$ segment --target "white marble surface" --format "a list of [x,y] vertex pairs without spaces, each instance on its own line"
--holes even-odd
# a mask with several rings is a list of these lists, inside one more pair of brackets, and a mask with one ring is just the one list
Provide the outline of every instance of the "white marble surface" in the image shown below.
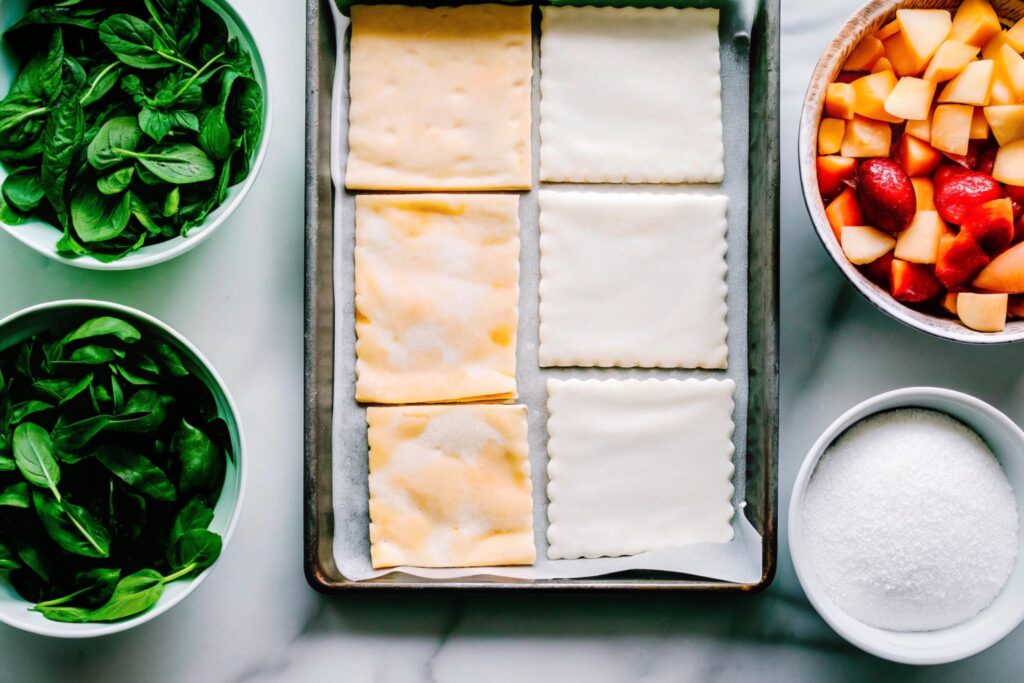
[[[476,597],[322,598],[306,587],[301,570],[302,382],[302,243],[304,15],[302,1],[237,0],[263,45],[276,96],[273,140],[266,166],[248,201],[218,236],[178,261],[135,273],[97,275],[50,262],[0,235],[0,315],[37,302],[71,296],[100,297],[143,308],[174,325],[200,346],[226,377],[239,402],[250,446],[251,472],[247,501],[236,537],[207,582],[189,600],[152,623],[125,634],[88,642],[56,642],[0,627],[0,681],[505,681],[545,680],[634,681],[856,680],[883,677],[994,680],[1018,679],[1024,629],[985,653],[950,667],[916,670],[890,665],[850,649],[810,609],[796,583],[783,539],[780,574],[770,591],[755,597],[693,600],[643,597]],[[1019,420],[1024,412],[1024,386],[1016,367],[1024,357],[1024,348],[972,349],[935,341],[884,318],[844,283],[813,235],[798,191],[795,158],[798,106],[816,55],[858,0],[785,0],[783,43],[782,463],[779,478],[783,510],[801,457],[814,439],[835,416],[862,398],[899,385],[932,384],[968,391],[994,403]]]

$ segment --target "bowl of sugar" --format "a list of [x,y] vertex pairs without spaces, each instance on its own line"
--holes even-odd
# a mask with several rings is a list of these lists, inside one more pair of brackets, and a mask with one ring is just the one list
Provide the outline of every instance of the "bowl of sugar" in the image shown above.
[[942,388],[907,388],[875,396],[847,411],[826,430],[810,450],[798,474],[789,507],[789,547],[798,579],[813,607],[838,634],[861,649],[887,660],[920,665],[952,662],[974,655],[1001,640],[1024,620],[1024,554],[1019,552],[1022,536],[1018,511],[1024,502],[1024,432],[1003,413],[975,397]]

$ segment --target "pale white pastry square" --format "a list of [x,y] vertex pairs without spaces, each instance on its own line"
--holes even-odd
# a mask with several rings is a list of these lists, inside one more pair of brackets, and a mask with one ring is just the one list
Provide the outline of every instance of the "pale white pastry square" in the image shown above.
[[541,366],[587,366],[725,368],[727,363],[726,197],[676,193],[541,190],[540,195],[540,242],[541,258],[539,354]]
[[560,7],[544,6],[542,10],[540,133],[540,180],[555,182],[615,183],[717,183],[723,179],[722,111],[717,9]]
[[349,154],[346,172],[346,187],[365,190],[472,190],[527,189],[531,186],[531,89],[532,67],[531,7],[487,4],[435,8],[389,5],[352,5],[349,77]]
[[406,565],[424,567],[463,567],[532,564],[535,560],[530,469],[528,457],[526,407],[515,405],[463,405],[451,406],[368,407],[370,541],[372,566],[378,568]]
[[375,403],[424,403],[512,399],[516,396],[515,357],[518,316],[519,232],[517,195],[412,195],[360,195],[355,198],[355,237],[356,401]]
[[632,555],[648,551],[703,542],[727,542],[732,540],[733,494],[733,382],[729,380],[622,380],[548,380],[548,535],[550,559]]

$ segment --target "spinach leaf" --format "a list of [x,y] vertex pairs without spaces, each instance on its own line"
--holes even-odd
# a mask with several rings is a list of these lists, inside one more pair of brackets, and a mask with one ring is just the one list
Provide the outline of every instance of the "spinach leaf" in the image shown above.
[[30,212],[38,206],[45,194],[37,171],[31,168],[24,168],[10,174],[4,181],[2,187],[3,198],[13,208],[24,213]]
[[94,515],[86,509],[73,504],[66,500],[56,499],[36,489],[32,494],[33,505],[39,518],[51,539],[67,552],[85,557],[104,558],[109,556],[110,536],[107,530]]
[[28,509],[31,505],[29,486],[28,482],[19,482],[9,486],[0,492],[0,506],[4,506],[11,507]]
[[[54,618],[51,614],[62,617],[72,614],[68,609],[48,611],[73,601],[97,605],[101,604],[109,600],[120,577],[121,570],[114,568],[97,568],[88,571],[78,572],[75,576],[74,582],[75,590],[68,594],[38,603],[34,606],[33,611],[41,612],[49,618],[59,621],[67,621],[67,618]],[[83,608],[69,608],[73,609],[85,609]]]
[[6,545],[0,542],[0,572],[9,571],[21,568],[21,564],[16,557],[13,551]]
[[81,106],[86,107],[97,102],[110,92],[118,82],[122,72],[120,63],[114,62],[109,64],[96,66],[87,76],[85,89],[80,98]]
[[178,185],[208,181],[216,177],[216,168],[212,161],[199,147],[186,143],[175,143],[168,145],[158,146],[144,153],[138,152],[126,153],[125,156],[135,158],[140,165],[164,182]]
[[175,124],[175,119],[172,114],[165,112],[148,108],[144,108],[138,115],[138,124],[142,131],[152,139],[159,143],[168,135]]
[[14,86],[15,90],[29,94],[41,101],[50,103],[60,96],[63,86],[64,48],[62,31],[58,28],[51,32],[51,37],[46,46],[41,46],[33,55],[18,76]]
[[0,472],[4,472],[15,471],[17,467],[14,459],[0,452]]
[[175,489],[165,473],[152,462],[143,456],[125,449],[106,445],[96,450],[93,455],[113,474],[129,486],[156,500],[172,502],[176,499]]
[[49,489],[59,501],[60,495],[57,488],[61,475],[60,467],[54,455],[54,447],[49,434],[41,427],[29,421],[21,424],[15,429],[13,439],[13,453],[18,470],[27,481],[35,486]]
[[58,402],[58,405],[63,405],[77,396],[89,387],[93,379],[93,375],[91,373],[77,380],[51,379],[38,379],[31,385],[46,397]]
[[100,365],[125,358],[126,352],[121,349],[114,348],[92,344],[88,344],[75,349],[70,355],[68,363],[73,364]]
[[158,69],[167,68],[175,64],[182,64],[194,69],[191,65],[176,55],[176,48],[169,46],[143,19],[127,14],[115,14],[103,21],[99,28],[99,36],[102,42],[124,63],[132,67],[142,69]]
[[214,516],[213,511],[201,497],[192,499],[180,510],[175,518],[170,535],[170,544],[174,544],[183,536],[190,531],[207,529]]
[[[134,176],[134,167],[127,167],[118,169],[98,178],[96,186],[99,191],[106,195],[112,195],[121,193],[127,190]],[[133,212],[136,200],[134,196],[131,196],[130,206]]]
[[54,406],[50,403],[33,399],[29,399],[12,405],[11,410],[10,424],[20,424],[24,419],[33,414],[54,408]]
[[157,355],[160,366],[176,378],[187,377],[190,373],[186,367],[182,358],[179,353],[168,344],[162,341],[156,341],[153,345]]
[[164,584],[164,577],[157,571],[150,569],[143,569],[120,580],[117,584],[108,602],[91,613],[89,620],[98,622],[115,621],[146,611],[158,602],[163,592]]
[[45,582],[50,582],[54,574],[54,561],[51,553],[45,550],[40,546],[28,541],[23,540],[17,544],[17,554],[22,563]]
[[52,433],[53,443],[61,450],[75,451],[81,448],[103,431],[119,433],[143,433],[154,430],[161,425],[166,416],[166,405],[169,400],[151,390],[140,390],[128,400],[121,415],[99,415],[72,422],[65,421],[63,416],[59,417]]
[[141,338],[139,330],[129,323],[116,317],[104,316],[88,320],[62,339],[62,343],[66,345],[72,342],[103,336],[112,336],[123,342],[130,343],[138,342]]
[[104,124],[88,147],[88,159],[91,166],[98,170],[104,170],[122,162],[125,157],[124,152],[132,152],[137,149],[142,140],[143,132],[134,117],[119,117],[111,119]]
[[64,226],[67,222],[67,210],[66,193],[71,164],[83,142],[85,125],[83,109],[77,98],[64,96],[56,105],[49,118],[43,133],[44,145],[41,168],[41,181],[47,197]]
[[222,548],[222,540],[219,534],[203,529],[196,529],[188,532],[179,537],[170,548],[167,559],[171,568],[178,571],[167,578],[183,576],[200,572],[213,564],[220,555]]
[[38,7],[30,11],[8,29],[6,35],[10,35],[20,29],[31,27],[56,25],[71,26],[93,30],[98,29],[100,22],[99,18],[105,10],[100,8],[75,7],[76,3],[63,2],[55,5]]
[[85,186],[78,189],[72,198],[71,211],[72,223],[79,238],[86,243],[108,241],[120,235],[126,229],[131,213],[131,194],[126,192],[119,195],[105,195],[94,187]]
[[213,493],[215,488],[221,483],[225,468],[225,459],[223,451],[203,432],[190,424],[187,420],[183,419],[171,443],[172,452],[178,456],[180,464],[179,491],[184,495]]
[[16,91],[10,94],[0,102],[0,146],[11,149],[23,148],[37,138],[44,129],[46,121],[45,117],[50,113],[50,109],[38,98],[30,94]]

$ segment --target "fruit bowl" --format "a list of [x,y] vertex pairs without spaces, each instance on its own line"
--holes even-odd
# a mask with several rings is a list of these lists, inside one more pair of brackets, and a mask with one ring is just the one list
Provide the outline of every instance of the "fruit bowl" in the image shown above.
[[[968,328],[958,320],[908,306],[895,298],[888,289],[878,284],[863,270],[852,263],[844,251],[831,226],[819,185],[818,167],[819,139],[819,125],[822,120],[828,86],[836,80],[847,61],[865,37],[888,25],[895,17],[897,9],[946,9],[953,13],[962,4],[957,0],[909,0],[902,2],[891,0],[873,0],[861,8],[842,26],[826,49],[815,68],[804,100],[799,133],[799,166],[804,199],[819,238],[833,260],[858,291],[883,312],[905,324],[935,336],[959,342],[978,344],[998,344],[1024,340],[1024,320],[1008,320],[1003,330],[995,332],[983,332]],[[991,5],[1001,18],[1015,22],[1024,16],[1024,4],[1011,0],[991,0]],[[898,160],[901,153],[914,157],[915,150],[901,150],[896,143],[891,152]],[[920,234],[927,235],[933,226],[914,226]],[[967,302],[983,308],[985,303],[975,298]],[[866,240],[876,237],[865,233],[854,237]],[[825,136],[832,133],[826,129]]]

